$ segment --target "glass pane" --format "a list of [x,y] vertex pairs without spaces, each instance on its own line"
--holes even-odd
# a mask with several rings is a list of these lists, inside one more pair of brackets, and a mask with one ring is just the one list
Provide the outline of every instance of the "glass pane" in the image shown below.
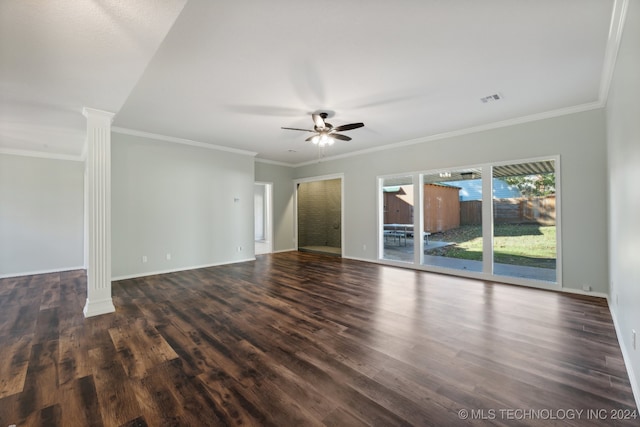
[[414,220],[414,189],[412,176],[402,176],[404,177],[385,178],[382,185],[383,221],[382,238],[383,252],[382,259],[400,261],[414,263],[414,232],[413,228]]
[[494,247],[494,274],[499,275],[553,282],[557,282],[556,273],[556,212],[555,161],[550,160],[498,166],[493,168]]
[[435,174],[423,174],[423,214],[424,264],[447,268],[482,272],[483,243],[482,234],[482,171],[478,168],[442,172]]

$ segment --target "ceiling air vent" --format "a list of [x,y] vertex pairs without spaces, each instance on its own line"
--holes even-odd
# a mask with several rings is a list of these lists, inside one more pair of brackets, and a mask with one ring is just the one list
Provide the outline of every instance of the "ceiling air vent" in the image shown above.
[[484,103],[492,102],[497,101],[502,99],[502,98],[501,94],[497,93],[494,94],[480,98],[481,102]]

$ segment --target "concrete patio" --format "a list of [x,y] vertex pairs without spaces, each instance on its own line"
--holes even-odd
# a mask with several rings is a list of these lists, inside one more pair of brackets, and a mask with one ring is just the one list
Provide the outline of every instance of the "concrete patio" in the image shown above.
[[[482,262],[441,256],[429,255],[432,250],[442,247],[455,244],[451,242],[434,241],[430,239],[428,244],[424,246],[425,252],[423,265],[427,265],[456,270],[461,270],[478,272],[482,272]],[[499,276],[516,277],[549,282],[556,282],[556,269],[543,268],[517,265],[494,263],[494,274]],[[413,262],[414,256],[413,238],[407,238],[405,242],[385,242],[383,259],[406,262]]]

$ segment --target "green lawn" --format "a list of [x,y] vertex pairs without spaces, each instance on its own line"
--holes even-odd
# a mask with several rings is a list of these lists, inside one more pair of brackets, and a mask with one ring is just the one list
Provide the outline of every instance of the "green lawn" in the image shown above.
[[[497,263],[547,268],[554,269],[556,264],[556,245],[555,240],[556,227],[531,224],[515,225],[506,224],[494,226],[494,256]],[[455,242],[455,244],[428,252],[433,255],[472,260],[482,260],[482,239],[480,226],[462,226],[456,229],[434,235],[433,240]]]

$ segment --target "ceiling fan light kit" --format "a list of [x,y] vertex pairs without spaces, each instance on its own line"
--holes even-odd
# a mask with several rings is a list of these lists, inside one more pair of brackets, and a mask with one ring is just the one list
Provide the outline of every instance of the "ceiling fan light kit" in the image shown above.
[[282,129],[308,132],[312,132],[316,134],[304,140],[312,143],[317,146],[322,147],[333,145],[337,139],[350,142],[351,138],[345,135],[337,133],[358,128],[365,126],[363,123],[352,123],[335,127],[331,124],[325,121],[329,114],[325,112],[313,113],[312,117],[314,124],[313,130],[307,129],[284,127]]
[[313,137],[306,139],[311,142],[315,145],[321,146],[332,145],[335,143],[335,140],[328,135],[329,134],[323,133],[325,134],[315,135]]

